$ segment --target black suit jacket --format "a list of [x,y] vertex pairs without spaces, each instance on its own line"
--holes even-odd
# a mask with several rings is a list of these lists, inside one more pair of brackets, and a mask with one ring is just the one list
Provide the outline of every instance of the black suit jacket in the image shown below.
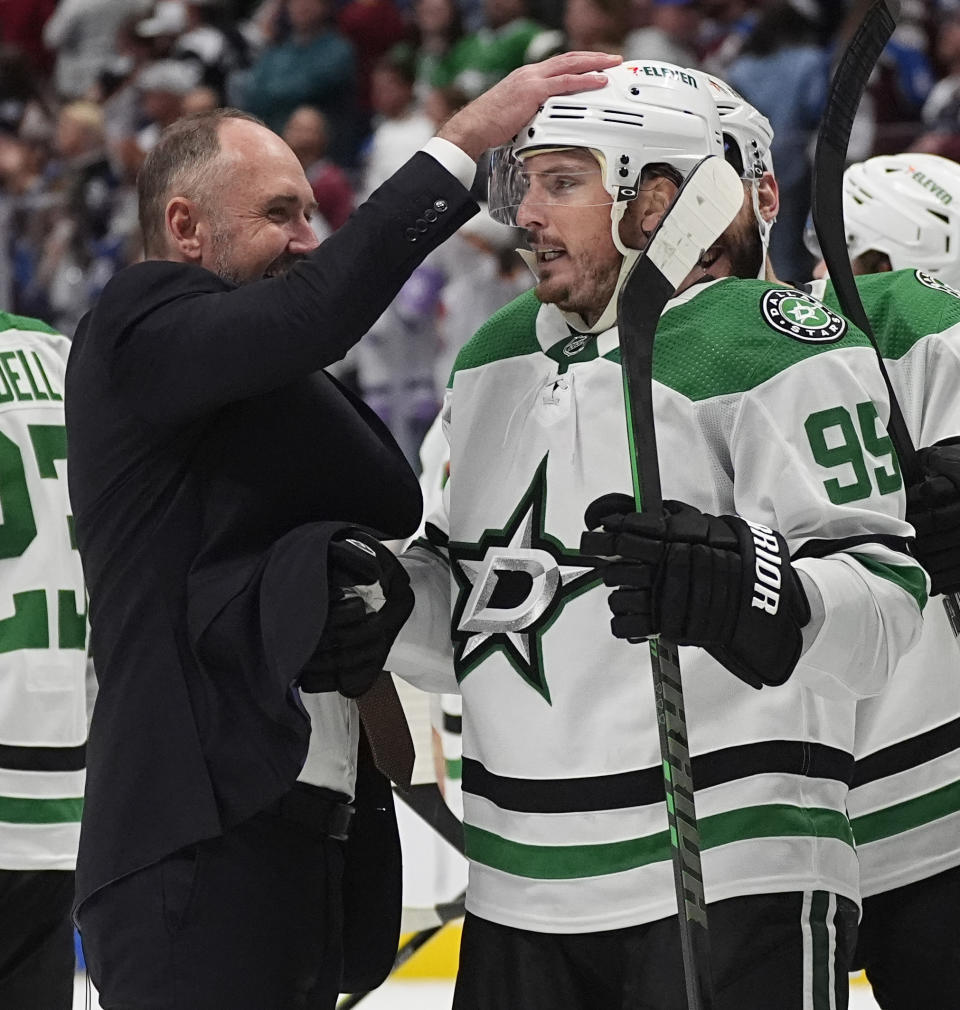
[[86,794],[77,871],[77,904],[110,881],[244,820],[290,789],[305,759],[310,725],[291,684],[322,633],[327,598],[323,568],[328,535],[343,524],[363,524],[390,538],[408,535],[419,522],[421,502],[416,479],[380,420],[320,369],[339,359],[374,322],[422,258],[476,212],[476,205],[461,185],[430,156],[418,153],[332,237],[284,276],[235,288],[203,268],[167,262],[143,262],[118,273],[78,330],[68,364],[65,395],[70,489],[77,537],[89,590],[93,649],[100,687],[89,738]]

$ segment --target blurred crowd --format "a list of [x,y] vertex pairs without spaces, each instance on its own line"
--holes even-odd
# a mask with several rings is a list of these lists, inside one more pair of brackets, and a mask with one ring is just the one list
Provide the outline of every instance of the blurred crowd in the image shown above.
[[[0,0],[0,308],[45,319],[69,336],[113,272],[140,257],[134,182],[138,168],[164,126],[186,113],[229,104],[250,111],[284,136],[303,164],[319,205],[314,227],[322,238],[341,226],[356,206],[431,136],[452,111],[518,66],[564,50],[600,50],[706,69],[728,81],[770,118],[776,134],[773,150],[783,207],[771,250],[777,275],[799,282],[808,279],[812,264],[801,239],[809,207],[810,161],[832,63],[851,31],[850,0],[183,0]],[[456,351],[484,319],[532,282],[514,250],[521,237],[482,214],[420,267],[366,339],[342,363],[340,373],[386,420],[411,460],[435,412]],[[960,158],[960,0],[903,0],[901,21],[871,81],[851,138],[850,160],[909,149]]]

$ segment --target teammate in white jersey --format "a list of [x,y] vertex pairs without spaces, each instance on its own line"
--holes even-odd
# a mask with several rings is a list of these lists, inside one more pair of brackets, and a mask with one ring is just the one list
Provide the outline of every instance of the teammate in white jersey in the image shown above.
[[[515,216],[530,238],[537,287],[498,312],[460,353],[445,403],[451,477],[425,537],[403,559],[417,592],[416,609],[389,657],[389,668],[432,690],[460,690],[463,702],[463,802],[470,881],[455,1005],[458,1010],[637,1007],[680,1010],[685,1001],[648,650],[622,640],[660,632],[680,642],[710,921],[717,1010],[768,1010],[771,990],[784,1010],[847,1006],[846,968],[855,935],[858,870],[845,803],[852,762],[856,701],[883,688],[898,659],[919,634],[928,581],[906,552],[903,487],[884,428],[888,401],[872,350],[862,334],[810,296],[756,279],[762,269],[764,227],[777,214],[777,185],[767,173],[746,186],[742,213],[666,307],[658,330],[653,386],[664,495],[679,504],[653,522],[599,496],[631,487],[615,298],[627,266],[675,192],[677,182],[703,155],[723,152],[723,130],[706,77],[695,71],[642,60],[614,70],[604,90],[546,103],[509,152],[520,191]],[[766,526],[783,568],[781,598],[768,630],[749,618],[754,580],[753,539],[741,517]],[[579,550],[587,507],[602,528]],[[870,468],[868,486],[850,485],[851,460]],[[612,636],[605,582],[616,585]],[[491,193],[509,193],[508,180],[495,172]],[[607,564],[594,554],[617,554],[629,564]]]
[[[883,1010],[952,1010],[960,1005],[960,948],[955,933],[960,905],[960,646],[939,595],[927,606],[922,641],[902,661],[885,692],[858,704],[854,780],[848,804],[860,859],[863,908],[854,967],[864,967]],[[848,247],[863,300],[911,436],[928,476],[921,486],[908,490],[908,517],[917,527],[916,555],[930,573],[935,593],[960,590],[960,285],[960,165],[938,156],[911,153],[877,157],[849,167],[844,174],[844,221]],[[829,304],[838,304],[832,286],[820,282],[812,287]]]
[[22,1010],[71,1010],[73,993],[74,953],[70,916],[84,783],[87,712],[85,687],[87,631],[85,591],[79,556],[74,545],[67,487],[63,384],[69,341],[41,322],[0,312],[0,590],[4,598],[0,606],[0,1007]]

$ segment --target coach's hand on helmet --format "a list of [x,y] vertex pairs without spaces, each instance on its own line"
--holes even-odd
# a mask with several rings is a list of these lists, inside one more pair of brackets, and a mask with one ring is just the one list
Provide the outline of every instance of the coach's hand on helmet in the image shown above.
[[603,86],[607,81],[602,72],[622,62],[622,56],[580,51],[559,54],[540,62],[527,64],[513,71],[451,117],[438,132],[438,136],[455,144],[476,160],[487,150],[507,142],[524,127],[548,98],[580,91],[593,90]]
[[358,697],[368,690],[381,671],[393,641],[412,610],[414,599],[407,574],[391,551],[373,537],[361,531],[351,530],[348,535],[331,541],[328,554],[328,580],[330,587],[330,603],[324,628],[316,650],[301,674],[299,687],[306,692],[337,691],[348,697]]
[[916,532],[914,553],[931,577],[931,593],[951,593],[960,590],[960,439],[953,438],[919,450],[916,456],[923,475],[921,480],[907,489],[907,521],[913,525]]
[[662,514],[637,513],[633,500],[622,493],[600,497],[587,508],[581,552],[607,560],[601,567],[604,584],[615,589],[609,598],[614,636],[636,642],[659,635],[679,645],[701,646],[736,676],[755,688],[781,684],[789,678],[802,652],[802,628],[810,619],[809,605],[800,580],[792,566],[785,541],[779,533],[735,516],[714,517],[678,501],[665,501]]

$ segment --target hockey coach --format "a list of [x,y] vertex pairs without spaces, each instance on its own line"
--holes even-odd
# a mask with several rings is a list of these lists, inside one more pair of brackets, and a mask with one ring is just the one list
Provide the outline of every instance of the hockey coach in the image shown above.
[[[341,888],[354,810],[359,722],[353,700],[370,686],[413,599],[404,574],[378,540],[411,534],[421,518],[419,486],[393,440],[372,413],[323,372],[366,332],[419,263],[478,209],[468,190],[479,153],[510,138],[549,96],[604,84],[602,70],[620,61],[603,54],[567,54],[517,70],[455,116],[320,248],[310,226],[312,191],[293,152],[258,120],[230,109],[186,118],[170,126],[146,161],[137,182],[146,261],[119,272],[78,328],[66,379],[70,485],[77,540],[89,589],[92,645],[101,688],[90,733],[75,912],[92,978],[106,1010],[271,1010],[333,1007],[338,992],[379,983],[397,947],[395,826],[368,848],[367,879],[383,882],[357,926]],[[299,690],[321,693],[312,732],[323,735],[322,760],[301,779],[311,728]],[[341,588],[377,582],[385,599],[379,611],[342,598]]]

